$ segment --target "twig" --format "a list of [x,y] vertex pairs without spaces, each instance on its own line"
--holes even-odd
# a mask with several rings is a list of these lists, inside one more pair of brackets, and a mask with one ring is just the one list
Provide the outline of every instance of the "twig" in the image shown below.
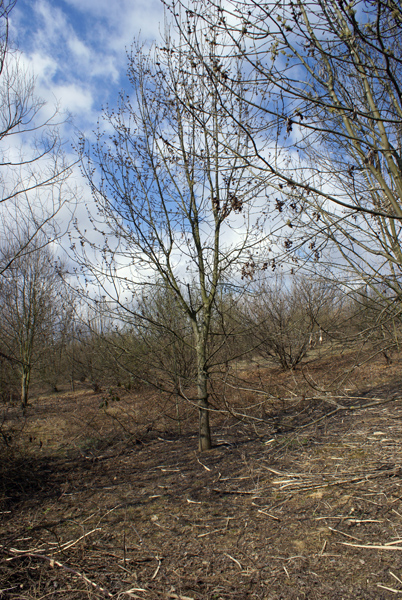
[[211,469],[202,463],[201,462],[197,457],[197,461],[203,468],[204,466],[204,469],[210,472],[211,470]]
[[148,591],[142,588],[133,588],[128,590],[120,593],[122,595],[128,595],[132,598],[135,598],[139,600],[143,600],[143,596],[140,596],[134,593],[136,591],[146,592]]
[[289,477],[293,477],[297,478],[298,477],[306,476],[306,474],[292,473],[285,472],[283,471],[279,471],[265,465],[261,465],[262,467],[263,468],[276,475],[281,476]]
[[277,517],[271,514],[264,511],[265,510],[258,509],[258,512],[271,518],[279,522],[280,522],[280,518]]
[[[0,545],[0,547],[7,551],[14,554],[9,560],[13,560],[16,556],[25,555],[38,555],[41,550],[40,548],[24,549],[10,548]],[[75,540],[71,540],[60,545],[58,550],[55,550],[55,555],[66,550],[77,544],[80,541],[91,534],[96,531],[101,530],[101,528],[96,528],[81,536]]]
[[70,548],[86,537],[93,533],[93,532],[101,530],[101,528],[96,528],[92,530],[83,535],[77,539],[73,541],[67,542],[61,545],[59,550],[55,551],[57,553],[61,552]]
[[[388,398],[386,399],[379,399],[372,402],[366,403],[362,405],[353,405],[348,407],[340,405],[334,410],[306,424],[298,426],[297,430],[298,429],[303,429],[315,424],[323,420],[332,416],[338,412],[343,410],[348,411],[364,410],[367,408],[382,405],[390,402],[394,402],[398,398]],[[324,400],[326,398],[320,398]],[[351,397],[355,400],[356,398]],[[344,398],[347,399],[347,397]]]
[[394,593],[402,593],[402,590],[396,590],[398,589],[388,587],[377,583],[377,587],[384,589],[388,591],[390,591]]
[[227,527],[224,528],[223,528],[212,530],[212,531],[197,535],[197,538],[200,538],[205,537],[218,532],[222,532],[226,531]]
[[160,569],[161,565],[161,561],[157,555],[156,557],[155,557],[158,562],[157,568],[156,569],[154,573],[151,578],[151,580],[155,579]]
[[[217,493],[230,494],[237,495],[235,494],[242,495],[254,495],[256,494],[256,490],[249,491],[243,490],[227,490],[216,488],[212,488],[212,492],[213,491]],[[258,490],[261,491],[263,490]]]
[[[347,479],[342,479],[331,482],[327,480],[320,483],[312,483],[305,485],[303,481],[298,481],[296,477],[292,480],[273,480],[272,483],[276,485],[282,484],[279,489],[285,489],[293,484],[297,487],[293,488],[298,491],[307,491],[324,487],[329,487],[346,484],[363,482],[372,479],[397,473],[395,467],[393,469],[381,470],[371,473]],[[285,476],[290,474],[282,474]]]
[[1,597],[3,593],[19,588],[20,588],[20,584],[7,588],[0,589],[0,597]]
[[363,545],[353,544],[345,542],[334,542],[344,545],[357,548],[371,549],[384,550],[397,550],[402,551],[402,547],[400,546],[384,545]]
[[328,527],[329,530],[335,533],[338,533],[342,535],[351,539],[357,540],[358,541],[362,541],[361,539],[350,535],[338,530],[331,527]]
[[224,553],[225,555],[226,556],[238,565],[241,570],[243,570],[243,568],[240,562],[236,559],[227,553]]
[[[374,523],[381,523],[385,522],[383,520],[367,519],[353,519],[347,518],[347,523],[355,524],[360,523],[369,523],[367,522]],[[401,541],[402,543],[402,540],[400,540]]]
[[[84,581],[89,584],[94,588],[100,591],[108,597],[111,598],[114,596],[107,590],[91,580],[85,575],[74,569],[65,565],[59,561],[45,555],[29,552],[24,553],[16,555],[15,558],[21,558],[25,556],[32,558],[37,558],[45,560],[48,562],[51,568],[57,566],[68,572],[69,572],[79,577]],[[7,551],[12,554],[14,549],[10,549],[8,550],[3,547]]]
[[398,540],[394,540],[396,541],[389,542],[384,545],[389,546],[390,546],[398,544],[401,544],[402,542],[402,540],[400,539]]

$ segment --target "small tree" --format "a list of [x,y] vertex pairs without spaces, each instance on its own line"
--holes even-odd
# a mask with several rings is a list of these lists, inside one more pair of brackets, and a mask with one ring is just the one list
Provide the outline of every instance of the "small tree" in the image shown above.
[[373,290],[371,286],[362,286],[354,291],[350,296],[349,301],[349,324],[348,333],[351,340],[367,346],[375,353],[382,353],[388,365],[392,362],[392,355],[394,351],[400,349],[401,329],[401,318],[400,307],[389,307],[388,303],[383,301],[382,296],[384,292]]
[[141,317],[137,319],[137,339],[142,342],[144,352],[154,373],[158,373],[158,378],[167,380],[174,391],[179,394],[182,384],[186,389],[194,381],[197,372],[196,363],[196,356],[193,343],[193,334],[191,322],[183,312],[173,291],[162,283],[146,287],[140,302]]
[[60,383],[66,381],[69,372],[71,372],[69,357],[74,341],[73,333],[74,329],[75,305],[73,293],[67,286],[66,274],[59,273],[63,276],[64,282],[64,286],[60,281],[57,285],[52,298],[49,304],[49,311],[46,318],[47,326],[43,331],[40,342],[41,344],[41,354],[37,361],[37,368],[40,373],[41,381],[49,385],[52,390],[56,392]]
[[336,320],[335,311],[335,291],[323,282],[293,278],[286,282],[286,277],[276,277],[272,280],[266,279],[254,286],[253,294],[247,305],[247,317],[250,323],[253,340],[256,350],[263,356],[271,358],[280,364],[283,369],[294,369],[303,359],[316,343],[321,341],[323,331],[328,332],[329,321]]
[[14,247],[10,248],[9,254],[13,259],[0,280],[0,305],[2,346],[5,350],[4,354],[12,361],[20,374],[21,402],[24,412],[28,403],[32,370],[40,355],[39,349],[44,349],[42,344],[54,322],[54,313],[57,308],[56,297],[61,288],[60,268],[55,265],[55,260],[49,250],[40,244],[40,239],[36,238],[38,245],[22,243],[28,253],[23,257],[16,258]]
[[[142,295],[141,287],[160,280],[172,296],[191,327],[193,348],[196,358],[196,399],[199,409],[199,448],[204,451],[211,447],[208,379],[209,375],[208,345],[218,286],[237,268],[240,273],[241,265],[264,239],[263,217],[260,213],[260,182],[249,175],[240,156],[248,156],[250,150],[244,127],[254,126],[242,101],[242,82],[239,78],[237,97],[230,108],[242,125],[229,125],[220,105],[219,93],[225,94],[225,88],[215,89],[202,63],[183,54],[179,42],[176,48],[168,39],[164,48],[155,51],[153,57],[144,55],[138,47],[134,49],[129,60],[129,77],[133,89],[130,95],[122,93],[117,111],[105,111],[105,133],[99,132],[96,143],[91,150],[82,148],[83,159],[98,211],[104,223],[103,270],[92,261],[91,273],[120,307],[129,313]],[[211,39],[209,46],[211,67],[218,62],[216,45]],[[222,143],[228,148],[235,148],[235,152],[222,151]],[[135,318],[141,317],[140,311],[134,308]]]

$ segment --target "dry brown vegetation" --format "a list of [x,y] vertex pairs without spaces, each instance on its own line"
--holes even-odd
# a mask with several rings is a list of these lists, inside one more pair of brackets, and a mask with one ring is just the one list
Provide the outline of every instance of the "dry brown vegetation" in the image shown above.
[[[128,393],[118,389],[96,393],[83,387],[73,394],[65,390],[50,396],[37,395],[24,419],[17,407],[7,407],[2,424],[0,598],[26,600],[51,598],[74,599],[252,599],[389,599],[402,595],[402,503],[401,490],[402,425],[401,358],[397,355],[389,366],[380,355],[355,369],[332,396],[321,391],[336,379],[340,383],[357,358],[352,353],[318,358],[301,370],[285,373],[270,365],[239,365],[235,373],[241,389],[233,391],[228,377],[215,384],[217,410],[223,408],[225,397],[237,411],[254,416],[251,420],[239,420],[224,412],[213,412],[214,448],[199,455],[191,405],[179,405],[181,435],[177,429],[175,398],[163,398],[148,388]],[[266,396],[249,391],[260,386],[266,390]]]

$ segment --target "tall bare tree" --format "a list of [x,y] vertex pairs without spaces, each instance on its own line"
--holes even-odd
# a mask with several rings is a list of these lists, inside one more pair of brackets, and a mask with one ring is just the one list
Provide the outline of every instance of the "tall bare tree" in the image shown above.
[[[402,89],[400,84],[402,72],[401,4],[394,1],[293,0],[289,2],[257,2],[253,0],[204,1],[184,2],[178,0],[171,3],[178,27],[186,40],[188,52],[203,57],[191,31],[194,23],[201,20],[205,27],[197,26],[202,35],[213,36],[225,49],[227,55],[241,57],[245,66],[243,72],[250,88],[246,99],[250,110],[261,115],[259,135],[254,131],[248,131],[255,153],[249,164],[256,174],[276,182],[277,195],[272,197],[271,204],[288,219],[289,233],[283,240],[286,250],[295,250],[298,261],[312,268],[317,259],[326,264],[329,276],[337,278],[341,272],[344,285],[355,289],[363,283],[372,287],[389,310],[400,310],[402,257],[401,243],[402,199]],[[237,96],[236,79],[219,65],[208,73],[216,83]],[[270,140],[272,152],[260,151],[260,135]],[[229,119],[237,120],[223,97],[222,105]],[[187,17],[185,27],[177,16],[183,14],[185,8]],[[204,55],[204,64],[208,67],[208,57]]]
[[[90,149],[83,144],[83,159],[98,211],[92,218],[94,224],[102,222],[96,229],[105,233],[102,248],[103,263],[92,262],[92,274],[121,309],[142,315],[137,299],[141,297],[141,287],[160,281],[169,290],[191,326],[197,368],[195,401],[199,410],[199,448],[204,451],[211,447],[209,391],[208,387],[209,369],[208,343],[218,286],[235,272],[240,283],[240,272],[264,237],[264,217],[261,213],[260,182],[248,174],[242,159],[250,154],[248,138],[236,122],[228,123],[219,97],[226,89],[212,86],[208,71],[198,59],[183,52],[180,40],[173,44],[167,36],[164,47],[147,55],[135,46],[129,60],[130,93],[121,93],[118,109],[104,112],[104,131],[99,131],[96,143]],[[246,127],[254,126],[242,98],[242,82],[240,76],[236,98],[228,97],[232,113]],[[220,61],[215,43],[212,39],[208,44],[211,68]],[[235,151],[222,151],[222,145]],[[80,243],[87,245],[84,234]]]

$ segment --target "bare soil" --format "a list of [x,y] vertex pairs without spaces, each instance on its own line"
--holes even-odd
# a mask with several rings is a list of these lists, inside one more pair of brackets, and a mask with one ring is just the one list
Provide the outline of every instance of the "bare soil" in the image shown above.
[[[4,410],[0,474],[0,599],[118,599],[271,600],[390,599],[402,595],[402,383],[400,357],[387,367],[381,357],[363,364],[342,379],[351,364],[352,356],[322,357],[303,371],[285,374],[272,366],[242,367],[236,375],[243,380],[243,391],[232,392],[235,411],[255,416],[250,420],[239,420],[223,412],[212,413],[215,446],[210,452],[198,454],[194,408],[181,406],[181,435],[174,419],[176,407],[173,399],[162,400],[150,389],[127,393],[112,391],[97,394],[85,389],[35,398],[25,420],[16,406]],[[260,382],[269,392],[264,399],[248,391]],[[343,385],[330,395],[322,390],[338,377]],[[311,392],[311,379],[317,388]],[[221,394],[228,394],[222,383]]]

